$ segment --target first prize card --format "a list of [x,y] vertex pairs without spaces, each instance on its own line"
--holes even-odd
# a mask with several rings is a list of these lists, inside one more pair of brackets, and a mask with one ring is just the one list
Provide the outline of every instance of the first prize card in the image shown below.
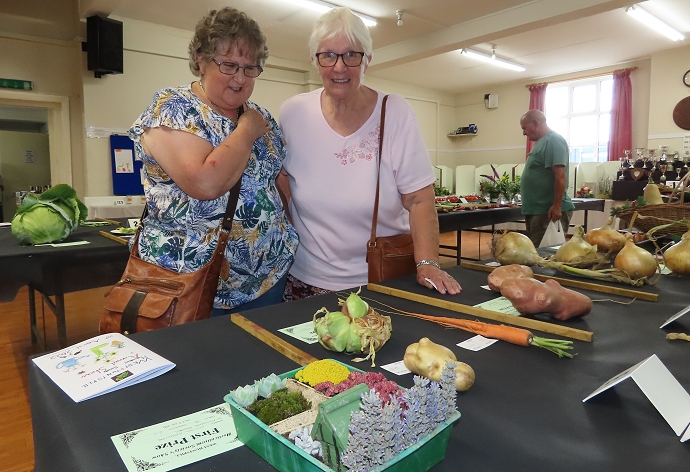
[[111,439],[129,472],[160,472],[169,471],[219,454],[240,446],[231,412],[226,403],[192,414],[144,428],[112,436]]

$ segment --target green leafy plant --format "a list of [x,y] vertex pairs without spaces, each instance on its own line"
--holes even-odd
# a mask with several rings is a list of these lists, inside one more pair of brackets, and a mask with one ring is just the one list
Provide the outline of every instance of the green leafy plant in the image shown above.
[[12,234],[23,244],[37,244],[50,243],[62,240],[69,236],[87,216],[88,209],[77,197],[77,192],[67,184],[58,184],[39,195],[28,193],[17,210],[11,224]]
[[611,177],[607,176],[603,176],[598,180],[597,187],[597,197],[607,199],[611,198],[612,194],[612,181]]
[[311,408],[311,402],[304,397],[301,392],[289,392],[285,387],[276,391],[268,398],[258,400],[247,407],[248,411],[253,414],[260,420],[266,424],[270,425],[282,420],[298,414]]
[[517,176],[513,179],[505,172],[500,176],[492,164],[493,175],[480,174],[484,179],[480,180],[480,194],[489,196],[492,199],[496,199],[499,195],[503,195],[508,200],[510,200],[520,193],[520,176]]
[[445,187],[439,186],[436,184],[434,184],[434,190],[435,196],[447,196],[451,194],[451,191]]

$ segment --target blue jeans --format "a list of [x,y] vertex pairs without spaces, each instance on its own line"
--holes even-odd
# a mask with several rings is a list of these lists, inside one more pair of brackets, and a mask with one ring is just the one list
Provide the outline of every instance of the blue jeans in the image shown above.
[[213,308],[211,316],[214,317],[226,315],[238,312],[271,305],[281,303],[283,299],[283,293],[287,278],[287,272],[282,278],[278,280],[276,284],[266,292],[258,298],[244,304],[231,308]]

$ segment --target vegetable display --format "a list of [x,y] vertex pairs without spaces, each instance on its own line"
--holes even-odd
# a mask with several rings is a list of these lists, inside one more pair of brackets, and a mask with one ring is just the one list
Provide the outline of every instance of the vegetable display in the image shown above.
[[392,328],[390,317],[381,315],[373,309],[359,297],[358,293],[351,293],[346,300],[338,300],[342,311],[330,312],[324,307],[317,311],[313,317],[315,331],[318,336],[320,344],[326,349],[338,352],[359,353],[367,353],[366,357],[362,359],[358,358],[353,360],[357,362],[371,358],[372,367],[374,367],[375,353],[390,339]]
[[555,255],[556,261],[566,263],[573,265],[584,265],[588,266],[598,261],[597,250],[597,246],[589,243],[584,237],[584,231],[582,225],[576,225],[573,236],[559,247]]
[[661,225],[650,229],[647,234],[652,241],[656,241],[654,235],[657,231],[662,230],[675,225],[683,225],[687,226],[689,230],[681,236],[681,240],[666,250],[662,254],[665,266],[673,273],[677,275],[690,276],[690,224],[684,219],[673,223]]
[[635,244],[631,238],[626,241],[625,246],[618,253],[614,261],[614,267],[624,272],[634,279],[648,278],[655,274],[658,268],[658,264],[655,256],[649,252]]
[[575,317],[587,315],[592,310],[592,302],[590,298],[578,292],[564,288],[556,280],[549,279],[544,282],[533,279],[525,278],[517,279],[505,280],[501,287],[501,294],[508,299],[519,312],[523,314],[549,313],[556,319],[562,321]]
[[609,217],[603,227],[590,230],[585,235],[586,240],[592,245],[595,245],[599,251],[607,253],[610,252],[618,252],[624,247],[627,240],[624,235],[612,228],[614,217]]
[[67,238],[78,226],[80,222],[86,219],[88,211],[87,207],[78,199],[76,191],[67,184],[59,184],[38,195],[30,193],[25,197],[12,220],[11,226],[12,234],[23,244],[40,244],[56,242]]
[[473,369],[468,364],[458,361],[454,353],[446,347],[432,342],[428,338],[424,337],[419,342],[409,345],[405,352],[403,360],[405,366],[412,372],[425,377],[436,382],[440,381],[443,369],[449,361],[453,363],[456,375],[455,382],[456,391],[466,391],[472,386],[475,380],[475,374]]
[[509,264],[511,265],[500,266],[494,269],[488,276],[487,281],[490,289],[496,292],[500,292],[501,286],[505,280],[515,278],[533,278],[533,272],[531,268],[527,266],[518,264]]

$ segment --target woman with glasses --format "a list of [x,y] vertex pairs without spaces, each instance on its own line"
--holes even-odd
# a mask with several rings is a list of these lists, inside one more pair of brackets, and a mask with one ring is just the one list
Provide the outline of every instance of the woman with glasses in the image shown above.
[[215,248],[231,188],[241,179],[241,188],[214,305],[213,316],[241,307],[245,309],[280,302],[287,273],[297,246],[297,234],[287,219],[275,182],[285,155],[281,132],[268,111],[249,100],[268,54],[265,37],[256,22],[234,8],[211,11],[198,23],[189,47],[189,66],[198,80],[187,85],[163,89],[156,93],[151,104],[130,129],[130,137],[134,140],[136,156],[144,162],[145,176],[144,186],[148,211],[139,243],[140,257],[177,272],[193,272],[209,261]]
[[[346,8],[334,8],[323,15],[315,24],[309,43],[312,60],[323,82],[323,88],[288,99],[280,108],[280,125],[286,139],[287,156],[278,182],[290,199],[289,212],[301,241],[285,288],[285,300],[292,300],[316,294],[364,285],[368,280],[366,249],[371,230],[377,178],[377,161],[382,100],[385,94],[362,84],[364,75],[372,58],[372,39],[362,20]],[[413,110],[403,97],[391,94],[387,101],[380,178],[380,200],[378,214],[377,237],[411,232],[414,242],[418,282],[441,293],[458,294],[461,286],[439,267],[439,234],[433,187],[435,175]]]

